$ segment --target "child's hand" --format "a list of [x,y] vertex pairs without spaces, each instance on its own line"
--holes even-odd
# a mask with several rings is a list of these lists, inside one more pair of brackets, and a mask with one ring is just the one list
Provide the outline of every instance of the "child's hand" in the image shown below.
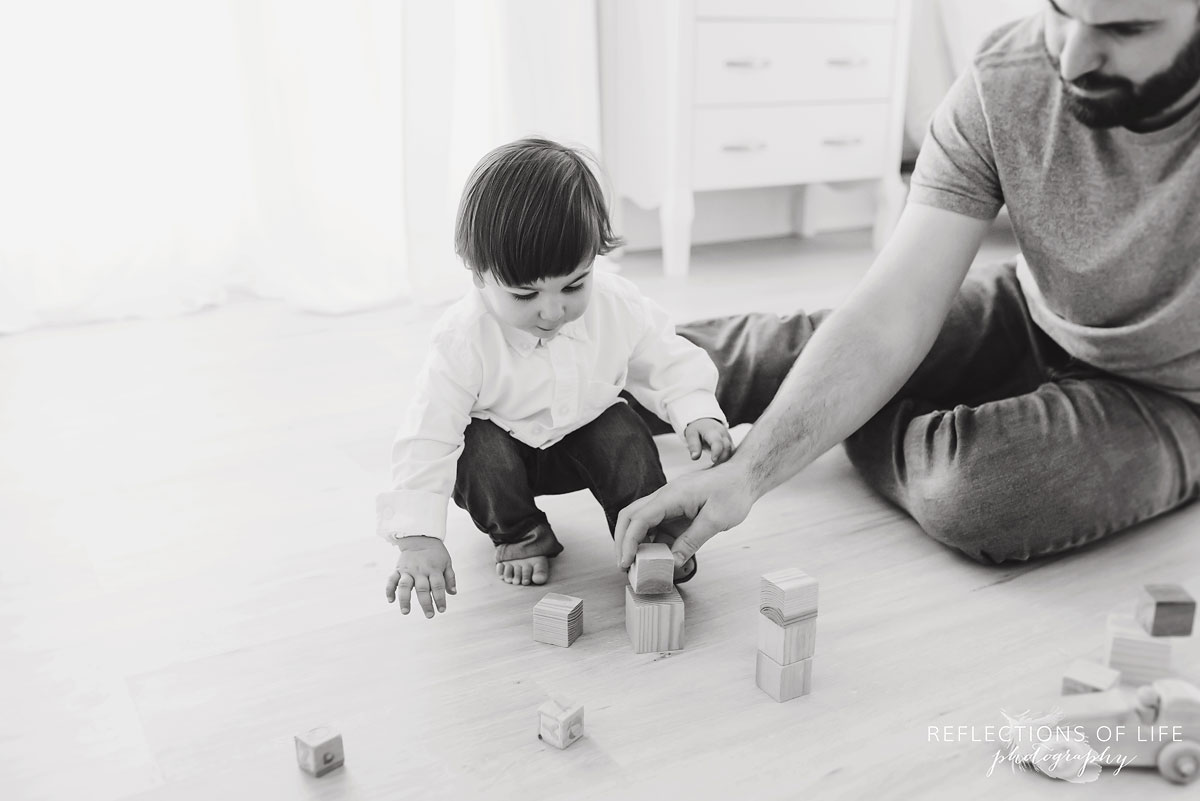
[[446,593],[456,594],[456,581],[449,554],[443,542],[436,538],[421,536],[403,537],[399,542],[401,552],[396,568],[389,576],[386,587],[386,594],[389,604],[399,598],[401,613],[407,615],[410,610],[410,592],[415,590],[417,599],[427,618],[433,618],[435,603],[438,612],[446,612]]
[[713,464],[718,464],[728,459],[733,454],[733,449],[731,437],[726,426],[718,420],[711,418],[701,418],[688,424],[684,431],[684,437],[692,460],[697,460],[701,455],[703,449],[707,448],[711,454]]

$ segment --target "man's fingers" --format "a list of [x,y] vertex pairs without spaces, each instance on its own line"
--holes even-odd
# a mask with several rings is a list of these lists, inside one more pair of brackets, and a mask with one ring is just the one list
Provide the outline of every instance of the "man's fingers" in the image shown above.
[[703,451],[703,437],[695,427],[685,428],[684,437],[691,460],[697,460]]
[[445,584],[443,576],[439,574],[435,574],[430,577],[430,586],[432,598],[438,612],[445,612],[446,606]]
[[434,613],[429,579],[427,575],[422,574],[416,577],[414,589],[418,601],[427,618],[432,618]]
[[411,598],[410,594],[415,582],[411,574],[407,573],[401,573],[398,587],[398,594],[401,614],[407,615],[410,612]]
[[638,545],[645,541],[649,530],[660,524],[665,518],[678,516],[679,512],[673,512],[671,503],[668,499],[672,489],[669,484],[628,507],[631,510],[618,556],[620,568],[626,569],[631,565],[636,554]]
[[614,551],[616,558],[620,562],[624,543],[633,514],[648,502],[650,496],[646,496],[631,503],[620,511],[614,529]]
[[686,530],[676,539],[672,546],[672,552],[675,558],[675,563],[677,567],[681,566],[698,551],[702,545],[722,530],[720,527],[707,518],[705,514],[701,511]]

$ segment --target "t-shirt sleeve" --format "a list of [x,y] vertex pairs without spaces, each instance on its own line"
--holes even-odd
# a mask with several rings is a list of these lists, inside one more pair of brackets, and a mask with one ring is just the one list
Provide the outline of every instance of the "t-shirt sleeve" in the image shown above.
[[920,150],[911,182],[909,201],[981,219],[993,219],[1004,203],[989,130],[978,88],[975,67],[970,67],[960,76],[936,110]]

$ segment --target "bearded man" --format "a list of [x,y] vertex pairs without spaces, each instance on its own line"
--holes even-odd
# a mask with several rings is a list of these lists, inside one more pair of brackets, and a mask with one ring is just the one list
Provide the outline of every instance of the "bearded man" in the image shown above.
[[[691,527],[672,546],[681,564],[712,536],[742,522],[754,501],[843,439],[850,461],[872,488],[910,514],[931,537],[984,563],[1026,559],[1082,546],[1194,500],[1200,483],[1200,0],[1049,0],[1043,12],[994,32],[935,113],[916,165],[908,204],[892,237],[845,305],[831,314],[733,317],[681,327],[680,332],[707,349],[722,370],[718,396],[731,424],[756,422],[730,461],[683,477],[624,509],[617,523],[618,562],[627,567],[646,531],[667,517],[691,517]],[[1008,263],[967,273],[990,224],[1006,205],[1021,254]]]

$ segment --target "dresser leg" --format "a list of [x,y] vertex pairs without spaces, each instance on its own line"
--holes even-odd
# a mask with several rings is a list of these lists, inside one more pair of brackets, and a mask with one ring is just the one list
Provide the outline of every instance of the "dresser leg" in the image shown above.
[[664,269],[664,274],[670,277],[683,277],[688,274],[690,255],[691,232],[694,214],[694,201],[692,193],[686,192],[667,197],[660,209],[660,222]]

